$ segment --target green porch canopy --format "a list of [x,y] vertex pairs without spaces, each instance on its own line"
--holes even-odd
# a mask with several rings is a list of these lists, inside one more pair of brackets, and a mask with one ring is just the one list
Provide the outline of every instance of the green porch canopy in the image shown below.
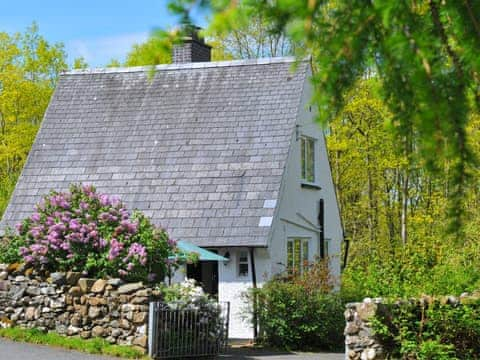
[[[184,253],[191,253],[193,252],[199,254],[199,261],[222,261],[226,262],[230,260],[213,252],[200,247],[191,243],[184,241],[180,240],[177,242],[177,246],[180,251]],[[169,259],[174,259],[178,256],[170,256]]]

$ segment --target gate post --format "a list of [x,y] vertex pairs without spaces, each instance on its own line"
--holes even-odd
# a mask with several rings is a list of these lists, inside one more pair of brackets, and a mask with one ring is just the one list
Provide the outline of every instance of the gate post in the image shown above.
[[147,332],[148,340],[148,355],[152,358],[156,355],[154,350],[155,346],[157,332],[156,329],[156,320],[155,322],[156,315],[155,311],[156,306],[156,302],[150,302],[149,305],[149,311],[148,328]]

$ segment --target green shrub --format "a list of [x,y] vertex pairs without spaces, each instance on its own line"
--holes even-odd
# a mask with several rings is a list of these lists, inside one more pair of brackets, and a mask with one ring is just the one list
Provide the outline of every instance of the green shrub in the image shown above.
[[438,300],[426,301],[417,301],[399,302],[383,305],[376,319],[372,322],[375,333],[384,345],[388,354],[394,358],[429,360],[456,359],[480,359],[480,299],[474,299],[468,303],[455,305],[445,303]]
[[343,315],[344,311],[344,303],[338,294],[332,293],[330,284],[325,282],[327,278],[322,272],[323,265],[317,265],[302,275],[290,275],[273,279],[260,288],[253,291],[248,296],[253,306],[251,312],[255,307],[260,331],[260,341],[274,347],[295,350],[321,349],[334,350],[342,348],[344,339],[343,334],[345,323]]
[[21,237],[15,236],[10,233],[8,233],[0,239],[0,263],[7,264],[11,264],[21,262],[23,261],[23,257],[21,255],[19,251],[20,248],[26,245],[25,240]]

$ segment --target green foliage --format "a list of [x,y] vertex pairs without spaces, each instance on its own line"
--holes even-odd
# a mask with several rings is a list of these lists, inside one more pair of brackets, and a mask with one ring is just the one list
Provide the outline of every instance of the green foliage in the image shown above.
[[116,59],[111,59],[109,63],[105,65],[107,68],[114,67],[121,67],[121,62]]
[[79,351],[91,354],[99,354],[131,359],[149,359],[141,351],[133,347],[128,346],[112,345],[102,338],[84,339],[77,337],[65,337],[53,332],[47,333],[37,329],[24,329],[15,327],[13,328],[0,328],[0,336],[14,341],[53,346],[73,350]]
[[318,349],[335,350],[341,348],[343,341],[344,317],[343,319],[344,303],[338,294],[332,293],[330,283],[324,282],[326,278],[323,271],[318,271],[318,267],[314,266],[313,270],[300,275],[291,275],[270,280],[262,288],[251,290],[248,296],[251,304],[250,312],[257,314],[258,323],[260,327],[260,340],[271,346],[294,350]]
[[19,263],[23,261],[23,257],[20,255],[19,250],[22,247],[26,245],[25,240],[11,233],[7,232],[3,237],[0,237],[0,263],[7,264]]
[[33,24],[23,33],[8,34],[0,31],[0,216],[3,214],[34,139],[39,125],[49,101],[60,72],[67,68],[65,61],[66,56],[64,51],[63,44],[50,44],[39,34],[37,25]]
[[79,70],[88,68],[88,66],[89,66],[84,57],[77,57],[79,58],[75,58],[73,64],[73,69]]
[[383,305],[380,313],[372,324],[376,334],[385,346],[388,354],[394,358],[431,360],[444,359],[478,359],[480,352],[480,300],[476,297],[463,304],[453,305],[447,304],[443,301],[428,299],[417,302],[397,302]]
[[125,66],[142,66],[162,64],[166,64],[171,63],[171,47],[167,46],[165,42],[154,32],[147,40],[145,43],[135,44],[132,49],[128,54],[125,62]]

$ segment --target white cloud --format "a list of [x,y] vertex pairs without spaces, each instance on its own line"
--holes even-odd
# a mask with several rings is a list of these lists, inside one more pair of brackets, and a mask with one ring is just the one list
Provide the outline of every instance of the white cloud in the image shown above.
[[133,44],[143,42],[148,38],[149,34],[148,32],[123,34],[116,36],[92,38],[88,39],[78,39],[65,42],[70,63],[77,57],[84,57],[90,67],[101,67],[106,65],[112,59],[116,59],[120,61],[124,60],[126,55],[131,48]]

